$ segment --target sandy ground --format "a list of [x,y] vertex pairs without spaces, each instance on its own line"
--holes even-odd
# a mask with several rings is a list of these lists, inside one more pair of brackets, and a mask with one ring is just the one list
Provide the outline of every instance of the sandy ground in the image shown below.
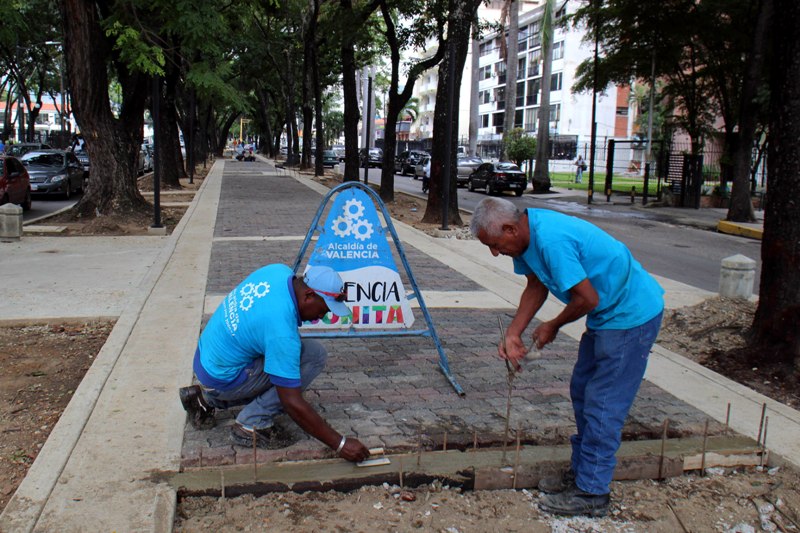
[[436,483],[408,490],[389,485],[364,487],[352,493],[293,493],[271,494],[256,498],[250,495],[222,500],[214,498],[186,498],[179,503],[175,532],[221,531],[364,532],[385,531],[397,532],[430,531],[449,533],[502,531],[551,532],[720,532],[799,531],[800,498],[797,473],[781,468],[768,472],[709,469],[708,476],[689,475],[664,481],[615,482],[612,487],[612,504],[609,516],[595,519],[557,517],[540,512],[537,507],[538,491],[512,490],[464,492],[457,488],[443,487]]

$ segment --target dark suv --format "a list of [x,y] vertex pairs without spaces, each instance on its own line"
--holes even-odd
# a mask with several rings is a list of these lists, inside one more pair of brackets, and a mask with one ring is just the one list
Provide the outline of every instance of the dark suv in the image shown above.
[[365,149],[361,149],[359,153],[360,163],[361,167],[381,167],[383,162],[383,153],[381,149],[377,148],[370,148],[369,150]]
[[404,151],[395,158],[395,173],[399,173],[405,176],[408,173],[414,173],[415,168],[424,158],[430,156],[427,152],[415,150],[411,150],[409,151]]
[[527,180],[525,174],[521,171],[517,165],[509,162],[488,162],[482,164],[470,175],[468,185],[469,192],[478,189],[485,189],[486,193],[490,195],[497,195],[506,191],[510,191],[514,192],[516,196],[521,196],[527,186]]

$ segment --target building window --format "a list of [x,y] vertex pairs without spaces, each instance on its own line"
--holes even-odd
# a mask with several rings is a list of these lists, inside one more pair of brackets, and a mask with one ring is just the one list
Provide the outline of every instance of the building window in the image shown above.
[[504,117],[505,113],[495,113],[493,116],[493,124],[496,133],[503,133]]
[[560,119],[560,104],[555,104],[550,106],[550,116],[549,118],[550,122],[554,122],[557,123]]
[[564,55],[564,43],[565,42],[561,41],[559,42],[554,44],[553,51],[553,60],[556,60],[563,59]]
[[523,118],[524,110],[520,109],[515,111],[514,123],[514,127],[517,128],[522,128],[523,126]]
[[525,106],[525,83],[526,82],[522,81],[517,83],[516,96],[516,108]]
[[529,58],[528,77],[534,77],[540,75],[540,69],[541,49],[539,49],[530,53]]
[[555,18],[556,20],[560,19],[565,16],[566,12],[566,4],[565,6],[558,10],[555,14]]
[[526,105],[537,105],[539,101],[539,94],[540,90],[541,78],[536,78],[538,79],[528,80],[528,92],[527,96]]
[[517,80],[521,80],[526,78],[526,62],[524,57],[520,59],[519,59],[518,63]]
[[518,51],[521,52],[526,50],[527,48],[528,41],[527,37],[520,37],[518,41]]
[[505,87],[499,87],[494,89],[494,100],[496,104],[497,109],[505,109]]
[[551,82],[550,91],[560,91],[562,88],[562,72],[552,74],[551,78]]
[[481,118],[481,128],[487,128],[490,126],[489,121],[490,115],[488,114],[483,114],[485,115],[481,115],[480,120]]
[[524,127],[525,131],[530,132],[536,131],[536,126],[538,111],[538,107],[533,108],[529,108],[525,110],[525,114]]
[[616,115],[619,116],[623,116],[627,117],[628,115],[628,107],[617,107],[616,110]]

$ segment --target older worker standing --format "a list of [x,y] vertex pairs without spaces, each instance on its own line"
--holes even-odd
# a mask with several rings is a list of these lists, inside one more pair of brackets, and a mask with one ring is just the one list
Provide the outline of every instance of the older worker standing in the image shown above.
[[299,329],[302,322],[320,319],[330,311],[339,316],[348,316],[351,312],[344,302],[346,296],[341,278],[337,272],[326,266],[311,266],[302,277],[295,276],[289,266],[274,264],[257,269],[228,294],[210,319],[200,337],[193,364],[194,371],[200,384],[180,388],[180,398],[193,426],[199,430],[214,426],[214,410],[244,405],[231,429],[232,443],[242,446],[256,446],[271,449],[286,447],[293,443],[288,433],[273,420],[276,415],[285,411],[304,431],[330,447],[342,458],[352,461],[361,461],[369,457],[369,450],[357,439],[341,435],[330,426],[303,397],[302,393],[323,369],[327,359],[327,352],[319,341],[300,338]]
[[610,487],[624,422],[644,375],[650,350],[659,332],[663,310],[663,290],[632,256],[626,246],[589,222],[549,210],[529,208],[521,211],[510,201],[499,198],[486,198],[477,205],[472,218],[471,231],[495,256],[502,254],[513,258],[515,272],[528,278],[516,314],[506,333],[505,345],[498,348],[499,355],[517,364],[527,351],[521,336],[551,292],[566,305],[556,317],[534,327],[531,341],[540,348],[554,340],[561,326],[586,316],[586,330],[582,336],[570,386],[577,431],[571,438],[572,450],[571,467],[560,476],[543,479],[538,488],[547,494],[538,502],[541,509],[555,514],[601,516],[608,512]]

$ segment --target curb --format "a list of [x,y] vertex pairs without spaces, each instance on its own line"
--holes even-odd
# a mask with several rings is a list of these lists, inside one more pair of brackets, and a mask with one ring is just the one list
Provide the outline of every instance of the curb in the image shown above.
[[722,233],[746,237],[761,240],[763,237],[763,229],[740,223],[732,222],[725,220],[720,220],[717,225],[717,230]]

